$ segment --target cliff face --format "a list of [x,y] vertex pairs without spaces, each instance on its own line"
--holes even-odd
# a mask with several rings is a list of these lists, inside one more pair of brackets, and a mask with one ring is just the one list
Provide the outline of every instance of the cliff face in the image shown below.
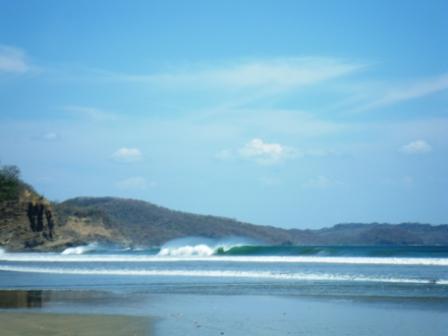
[[55,220],[53,207],[46,199],[29,189],[23,188],[16,199],[4,200],[0,202],[0,245],[7,246],[11,249],[33,248],[47,243],[53,240],[54,236],[54,229]]
[[0,201],[0,246],[6,247],[10,251],[33,250],[39,251],[56,250],[61,250],[67,247],[84,244],[94,241],[105,242],[120,242],[126,245],[127,241],[119,232],[104,225],[104,221],[100,218],[94,218],[87,215],[77,214],[70,216],[61,216],[58,214],[57,205],[51,204],[49,201],[32,190],[24,188],[16,199]]

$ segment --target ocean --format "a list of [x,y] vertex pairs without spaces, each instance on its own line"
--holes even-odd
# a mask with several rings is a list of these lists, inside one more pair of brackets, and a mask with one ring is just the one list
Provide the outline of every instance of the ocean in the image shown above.
[[[300,323],[300,327],[308,326],[308,332],[301,333],[294,312],[302,310],[301,317],[313,304],[318,311],[327,311],[327,316],[321,319],[338,324],[342,311],[356,313],[366,311],[361,320],[369,321],[376,331],[388,332],[387,312],[394,312],[406,322],[400,326],[413,329],[406,334],[431,332],[427,335],[442,335],[448,328],[448,247],[436,246],[432,247],[410,246],[403,247],[299,246],[266,246],[234,241],[218,241],[196,238],[189,238],[171,242],[159,248],[122,248],[97,244],[69,248],[61,253],[12,253],[0,250],[0,289],[4,291],[26,291],[30,293],[53,293],[45,297],[57,298],[38,308],[53,312],[78,312],[89,311],[92,302],[64,299],[54,293],[95,292],[110,293],[109,298],[118,298],[119,305],[107,304],[95,306],[99,312],[138,315],[144,312],[161,318],[160,334],[177,334],[172,330],[179,330],[179,335],[196,326],[192,321],[207,317],[210,326],[228,330],[238,318],[220,310],[221,322],[209,322],[217,316],[211,315],[210,308],[233,311],[241,316],[247,315],[245,331],[230,329],[236,335],[251,333],[261,334],[275,324],[271,334],[300,334],[317,335],[358,334],[366,327],[361,324],[338,326],[332,333],[323,331],[318,316]],[[284,322],[280,323],[278,319],[269,323],[269,311],[264,311],[271,306],[272,317],[282,311]],[[409,328],[415,321],[409,320],[414,313],[421,317],[419,327]],[[142,306],[134,304],[137,299],[147,298]],[[186,318],[175,318],[172,312],[181,309],[176,313]],[[261,307],[260,300],[267,306]],[[206,330],[204,322],[201,330]],[[366,334],[375,334],[372,330]]]

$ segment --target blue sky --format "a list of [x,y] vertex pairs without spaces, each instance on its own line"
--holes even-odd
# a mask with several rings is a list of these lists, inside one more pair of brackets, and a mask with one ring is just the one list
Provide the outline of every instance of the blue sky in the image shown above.
[[448,26],[446,1],[135,1],[129,3],[114,1],[0,1],[0,159],[2,164],[19,164],[24,178],[50,199],[59,200],[82,195],[99,196],[109,195],[142,199],[174,209],[230,217],[254,223],[295,228],[317,228],[343,222],[393,222],[416,221],[432,223],[448,223],[448,69]]

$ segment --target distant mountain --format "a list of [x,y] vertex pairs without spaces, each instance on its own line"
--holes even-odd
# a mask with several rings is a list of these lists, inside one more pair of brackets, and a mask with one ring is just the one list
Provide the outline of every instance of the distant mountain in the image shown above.
[[172,239],[190,236],[198,236],[210,238],[245,237],[263,244],[296,245],[448,245],[448,225],[434,225],[414,223],[407,223],[395,225],[374,223],[368,224],[353,223],[347,224],[339,224],[333,227],[316,230],[283,229],[275,227],[255,225],[217,216],[200,215],[172,210],[146,202],[137,200],[107,197],[81,197],[68,200],[61,203],[51,203],[39,194],[30,186],[20,180],[18,170],[13,167],[0,168],[0,246],[12,250],[61,250],[67,247],[84,244],[95,241],[112,243],[127,246],[159,246]]
[[448,225],[434,225],[414,223],[405,223],[396,225],[375,223],[367,224],[356,223],[344,224],[339,224],[333,227],[316,230],[281,229],[276,227],[255,225],[226,218],[207,215],[199,215],[172,210],[143,201],[108,197],[97,198],[84,197],[68,200],[55,207],[61,218],[65,220],[87,215],[96,218],[100,218],[105,227],[120,233],[124,240],[136,245],[160,245],[169,240],[187,236],[199,236],[211,238],[219,238],[235,236],[246,237],[267,244],[274,244],[289,245],[293,244],[308,245],[448,245]]
[[274,227],[249,224],[226,218],[206,215],[199,215],[172,210],[146,202],[137,200],[106,197],[98,198],[82,197],[68,200],[56,206],[58,213],[63,220],[87,215],[102,219],[106,227],[116,230],[134,244],[139,245],[160,245],[169,240],[187,236],[199,236],[213,238],[230,237],[234,236],[245,237],[271,244],[292,244],[290,231]]

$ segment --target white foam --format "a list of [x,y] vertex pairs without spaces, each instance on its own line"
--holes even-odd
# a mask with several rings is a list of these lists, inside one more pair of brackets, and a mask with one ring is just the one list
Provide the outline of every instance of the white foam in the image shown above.
[[67,248],[60,254],[64,255],[79,255],[92,251],[96,250],[98,248],[98,244],[96,243],[89,243],[91,244],[79,246]]
[[169,254],[165,256],[157,255],[124,255],[114,254],[88,255],[44,253],[6,253],[0,254],[0,261],[29,262],[94,262],[111,263],[115,262],[132,263],[159,263],[182,262],[195,262],[199,261],[213,263],[219,262],[236,263],[304,263],[327,264],[346,264],[369,265],[438,266],[448,267],[448,258],[402,258],[397,257],[393,258],[389,257],[332,257],[310,256],[199,256],[173,256]]
[[424,284],[429,284],[448,285],[448,279],[436,280],[438,281],[422,279],[402,278],[372,277],[364,276],[356,276],[340,274],[316,273],[281,273],[262,271],[240,271],[206,270],[149,270],[117,269],[79,269],[28,267],[0,265],[0,271],[20,272],[31,273],[40,273],[68,275],[97,275],[120,276],[154,276],[177,277],[200,277],[223,278],[240,278],[263,279],[306,281],[335,281],[395,283]]
[[234,247],[251,244],[245,239],[236,237],[232,238],[221,239],[219,240],[201,237],[185,237],[177,239],[168,242],[163,245],[158,254],[160,256],[183,257],[206,257],[214,255],[218,248],[227,251]]
[[158,255],[161,256],[169,256],[176,257],[183,256],[187,257],[194,256],[212,256],[214,253],[214,249],[207,245],[203,244],[197,245],[190,245],[178,247],[168,248],[170,247],[162,247]]

